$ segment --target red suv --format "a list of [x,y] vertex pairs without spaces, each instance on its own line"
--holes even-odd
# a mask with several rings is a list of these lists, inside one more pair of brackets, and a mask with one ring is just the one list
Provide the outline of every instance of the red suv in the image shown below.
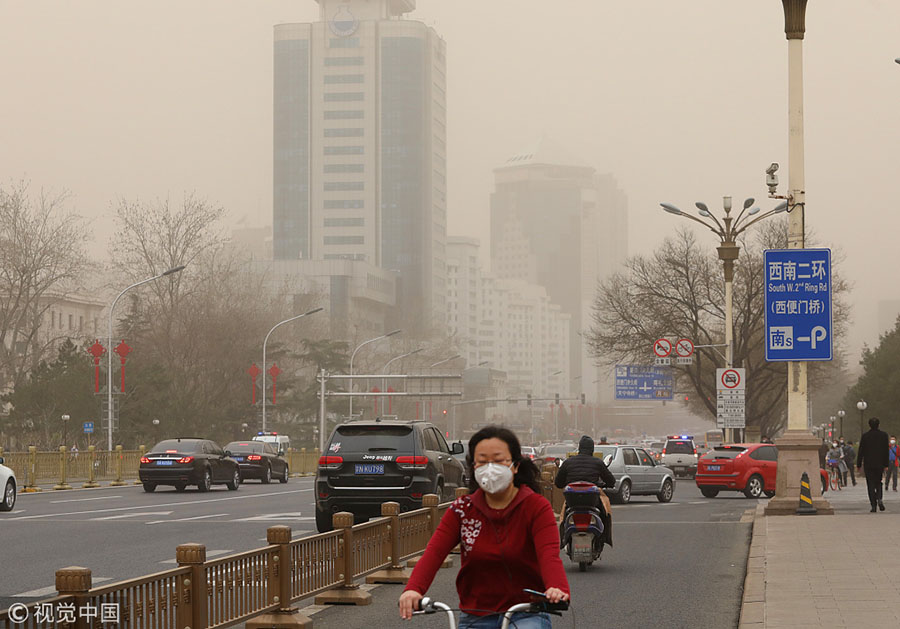
[[713,498],[721,491],[743,491],[748,498],[771,497],[775,495],[777,464],[777,447],[769,444],[730,444],[714,447],[699,459],[695,481],[704,497]]

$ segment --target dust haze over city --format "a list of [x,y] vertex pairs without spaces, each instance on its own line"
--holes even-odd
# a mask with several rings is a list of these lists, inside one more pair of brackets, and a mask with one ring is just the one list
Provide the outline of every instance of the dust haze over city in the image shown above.
[[[752,197],[766,211],[779,201],[766,198],[764,168],[779,161],[783,193],[787,180],[787,58],[780,2],[652,1],[638,3],[518,0],[420,0],[401,19],[425,22],[446,44],[446,234],[479,239],[482,270],[491,269],[491,196],[495,189],[495,171],[515,156],[533,153],[542,141],[594,169],[625,196],[628,255],[651,253],[665,238],[690,225],[659,210],[663,200],[688,210],[699,200],[721,213],[723,196]],[[91,220],[90,255],[104,261],[109,239],[114,238],[113,207],[119,199],[181,199],[186,190],[227,210],[226,228],[268,227],[273,219],[273,26],[316,21],[320,18],[320,5],[312,0],[118,2],[93,0],[65,3],[35,0],[0,3],[0,75],[6,88],[0,107],[0,169],[6,183],[26,179],[32,188],[70,192],[68,206]],[[818,0],[810,6],[805,44],[805,86],[807,223],[817,243],[840,250],[840,271],[851,284],[852,319],[845,342],[847,364],[854,370],[863,344],[875,345],[896,312],[889,303],[879,320],[879,302],[900,299],[894,271],[900,263],[900,249],[891,245],[899,221],[891,209],[900,194],[896,147],[900,145],[897,105],[900,100],[900,6],[895,2]],[[715,240],[698,229],[698,238],[712,253]]]

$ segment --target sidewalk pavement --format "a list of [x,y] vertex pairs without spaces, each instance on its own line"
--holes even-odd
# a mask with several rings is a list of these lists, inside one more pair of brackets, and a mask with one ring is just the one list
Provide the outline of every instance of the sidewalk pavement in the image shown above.
[[851,627],[855,628],[896,626],[900,619],[900,586],[897,582],[898,561],[896,549],[900,546],[900,492],[888,491],[884,494],[885,512],[871,513],[864,479],[858,479],[858,484],[839,491],[828,491],[825,495],[836,511],[833,516],[764,516],[764,503],[757,506],[739,627],[749,629],[792,627]]

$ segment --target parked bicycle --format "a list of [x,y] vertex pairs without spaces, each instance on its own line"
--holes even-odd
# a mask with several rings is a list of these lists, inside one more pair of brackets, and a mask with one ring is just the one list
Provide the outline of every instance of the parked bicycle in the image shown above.
[[[569,609],[569,601],[561,601],[557,603],[551,603],[544,598],[544,594],[533,590],[524,591],[533,596],[536,600],[529,603],[522,603],[512,606],[505,612],[497,612],[496,615],[503,614],[501,629],[515,628],[516,620],[512,617],[516,614],[535,614],[544,613],[558,616],[562,616],[561,612]],[[426,596],[420,600],[420,611],[414,611],[412,615],[423,615],[443,612],[447,614],[449,629],[466,629],[466,627],[458,625],[454,611],[467,611],[452,608],[444,603],[437,601]]]

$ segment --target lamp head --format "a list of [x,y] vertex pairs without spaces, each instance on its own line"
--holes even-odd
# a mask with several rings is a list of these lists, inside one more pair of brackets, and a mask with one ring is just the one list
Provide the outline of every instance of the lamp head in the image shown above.
[[723,199],[723,207],[726,213],[730,212],[732,208],[732,197],[730,196],[724,196]]
[[773,209],[773,213],[779,213],[783,212],[787,210],[789,205],[787,201],[783,201],[783,202],[779,204]]
[[695,205],[701,212],[702,215],[704,213],[709,214],[709,210],[707,205],[705,203],[701,202],[695,202]]
[[325,308],[321,307],[319,307],[305,313],[304,316],[307,316],[321,311]]
[[185,265],[180,265],[169,269],[161,275],[166,276],[177,273],[185,269]]
[[401,333],[403,331],[400,329],[396,329],[384,335],[386,339],[386,337],[390,337]]
[[680,209],[673,205],[668,203],[660,203],[661,207],[667,212],[676,215],[683,215],[683,213]]
[[754,204],[755,200],[754,198],[746,198],[744,202],[743,207],[744,211],[750,207]]
[[753,207],[747,214],[747,216],[752,216],[760,212],[762,210],[758,207]]

